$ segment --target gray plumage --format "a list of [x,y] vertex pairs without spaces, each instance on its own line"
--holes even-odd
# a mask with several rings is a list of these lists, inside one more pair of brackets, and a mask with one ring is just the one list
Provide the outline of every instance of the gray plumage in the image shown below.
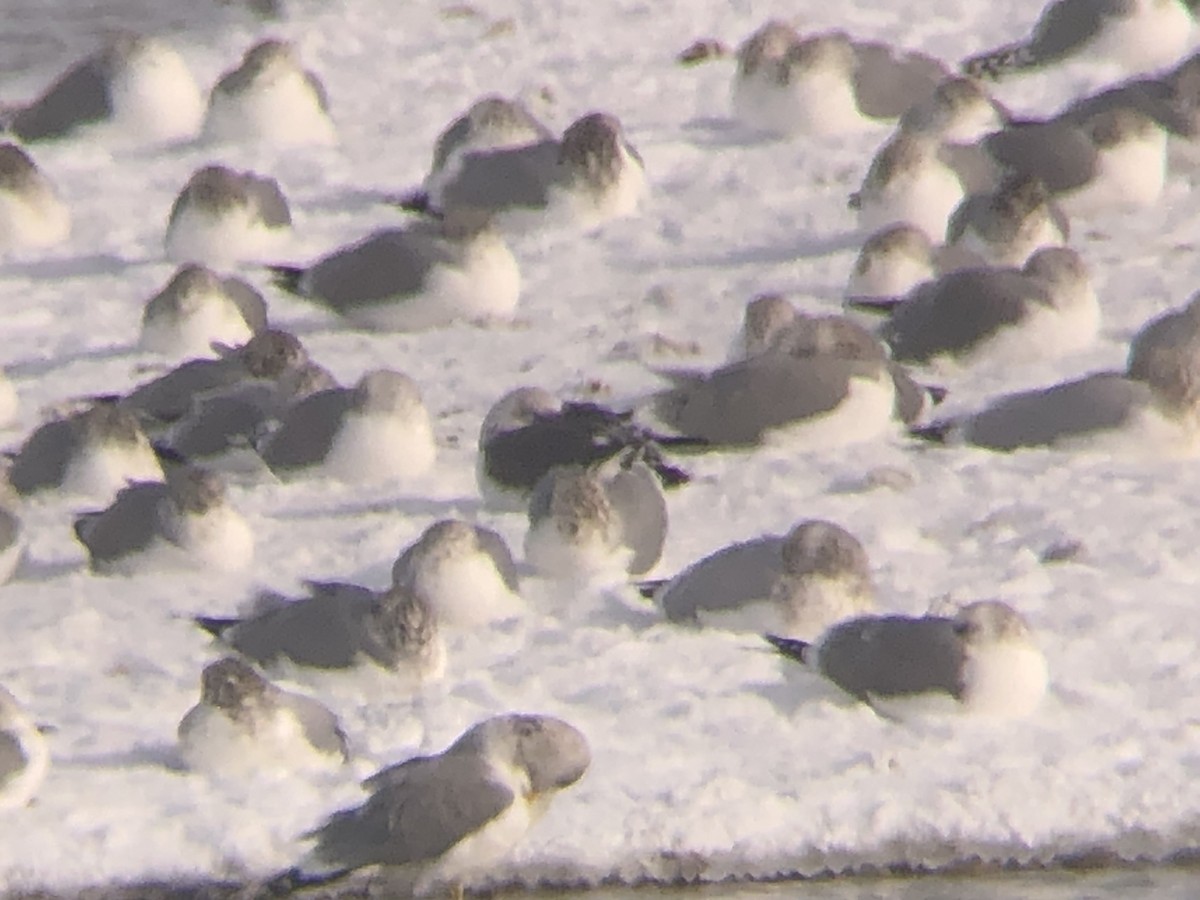
[[214,711],[223,716],[245,735],[251,738],[262,722],[281,711],[292,715],[300,727],[305,741],[317,752],[344,760],[349,760],[349,746],[336,715],[322,704],[310,697],[283,690],[272,684],[245,662],[235,657],[226,657],[207,665],[202,672],[200,703],[184,716],[178,727],[180,741],[186,744],[194,730],[204,727],[204,717]]
[[1028,37],[1009,45],[969,58],[962,63],[963,72],[974,77],[998,79],[1008,74],[1044,67],[1080,53],[1099,36],[1112,20],[1130,16],[1137,8],[1136,0],[1054,0],[1044,8]]
[[666,583],[656,597],[668,620],[683,623],[698,623],[700,613],[709,610],[731,609],[746,603],[767,598],[783,566],[781,550],[784,538],[779,535],[768,535],[724,547],[692,564]]
[[926,101],[936,90],[939,84],[951,74],[943,62],[925,54],[901,50],[885,43],[862,41],[853,41],[856,63],[854,82],[855,99],[861,114],[876,119],[894,119],[901,116],[914,105]]
[[450,123],[436,139],[430,170],[430,178],[437,176],[461,153],[469,151],[487,151],[554,140],[554,134],[521,103],[495,95],[489,95],[479,99],[463,114]]
[[106,47],[71,67],[50,85],[42,95],[16,112],[9,123],[8,129],[22,140],[29,142],[62,138],[80,127],[110,118],[113,113],[113,105],[110,91],[111,83],[117,72],[135,51],[139,38],[121,35]]
[[135,416],[124,408],[111,402],[100,401],[77,413],[45,423],[33,432],[18,451],[8,472],[8,480],[14,490],[23,495],[61,486],[71,467],[84,453],[102,447],[112,447],[134,452],[148,447],[148,441]]
[[276,179],[249,172],[239,172],[222,165],[208,165],[195,171],[173,203],[168,218],[168,233],[186,209],[192,208],[210,215],[216,215],[243,208],[264,227],[273,229],[290,227],[292,221],[288,203]]
[[1155,406],[1155,392],[1149,384],[1126,377],[1119,373],[1106,372],[1094,374],[1047,388],[1007,395],[965,421],[963,435],[968,442],[995,450],[1012,450],[1024,447],[1047,446],[1121,428],[1142,410]]
[[267,305],[261,294],[248,282],[233,276],[223,277],[205,266],[193,263],[180,265],[166,285],[146,303],[143,313],[143,323],[159,317],[182,317],[193,312],[200,298],[209,295],[216,295],[229,301],[241,316],[252,333],[263,331],[267,326]]
[[189,412],[195,398],[207,393],[254,381],[276,382],[309,363],[308,353],[295,335],[278,329],[269,329],[257,334],[241,347],[224,351],[219,359],[198,359],[187,361],[160,377],[137,387],[120,402],[123,407],[134,410],[141,417],[160,423],[174,422]]
[[75,518],[74,529],[76,537],[88,551],[90,568],[103,573],[125,559],[147,550],[160,541],[175,543],[178,535],[177,521],[184,516],[204,516],[226,504],[225,482],[216,474],[193,466],[178,466],[168,470],[165,482],[137,482],[119,491],[112,504],[104,510],[85,513]]
[[393,583],[407,583],[421,578],[423,569],[448,552],[479,552],[489,558],[501,580],[509,590],[516,592],[520,586],[519,570],[508,544],[498,532],[480,525],[447,518],[434,523],[425,530],[422,535],[402,552],[393,565],[392,572]]
[[[446,854],[470,836],[478,834],[515,804],[529,807],[527,823],[536,818],[552,795],[578,781],[590,766],[590,751],[583,735],[567,723],[549,716],[511,714],[488,719],[471,728],[441,754],[411,759],[383,770],[363,783],[373,793],[362,806],[337,813],[309,835],[317,841],[306,862],[282,879],[293,884],[323,883],[363,867],[379,865],[410,875],[419,893],[447,883],[460,887],[460,879],[490,865],[519,839],[521,831],[497,832],[498,845],[477,847],[475,858],[460,858],[439,866]],[[308,868],[321,872],[316,878],[305,878]]]
[[242,386],[234,386],[216,393],[195,397],[187,414],[173,425],[162,440],[162,444],[186,459],[203,459],[221,456],[232,451],[252,449],[254,438],[266,432],[269,421],[282,416],[292,404],[320,391],[336,388],[338,384],[327,370],[315,363],[310,362],[299,368],[288,370],[277,382],[255,382]]
[[680,432],[705,439],[715,446],[751,446],[761,443],[771,430],[794,424],[834,410],[848,397],[852,377],[878,381],[882,362],[843,358],[826,354],[799,357],[776,350],[728,365],[707,374],[663,372],[675,386],[656,397],[655,414]]
[[203,618],[196,621],[243,656],[265,666],[287,660],[299,666],[333,670],[354,668],[367,660],[387,670],[404,671],[418,678],[440,667],[441,641],[436,622],[422,597],[401,584],[381,593],[354,584],[309,582],[309,595],[292,601],[276,595],[260,595],[259,610],[246,618],[229,620]]

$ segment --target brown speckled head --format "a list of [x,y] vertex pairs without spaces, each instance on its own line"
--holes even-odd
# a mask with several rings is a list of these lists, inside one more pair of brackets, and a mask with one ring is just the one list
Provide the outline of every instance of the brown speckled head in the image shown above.
[[227,657],[206,666],[201,675],[201,701],[206,704],[222,711],[231,718],[238,720],[252,714],[255,708],[260,708],[268,703],[274,692],[273,687],[247,663],[235,657]]

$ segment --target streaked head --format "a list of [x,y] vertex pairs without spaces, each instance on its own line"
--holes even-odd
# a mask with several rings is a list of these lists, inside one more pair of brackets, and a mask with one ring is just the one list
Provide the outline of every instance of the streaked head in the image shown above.
[[749,301],[744,309],[743,322],[744,348],[747,355],[761,352],[771,346],[782,331],[789,327],[796,321],[797,311],[787,299],[778,294],[762,294]]
[[842,315],[829,315],[815,316],[800,314],[793,325],[781,332],[773,347],[796,357],[804,357],[824,355],[849,360],[860,360],[866,362],[886,362],[888,357],[886,348],[871,332],[857,323]]
[[382,657],[381,662],[394,670],[409,661],[429,659],[436,655],[440,632],[436,617],[426,598],[408,582],[393,585],[377,598],[375,608],[367,623],[368,633],[375,641]]
[[968,141],[977,139],[985,133],[1003,128],[1004,119],[992,99],[977,80],[965,77],[955,76],[943,80],[928,99],[911,107],[900,119],[899,126],[902,131],[927,133],[955,141]]
[[269,38],[259,42],[247,50],[243,56],[242,67],[250,73],[257,74],[267,71],[276,66],[285,66],[289,68],[296,68],[296,56],[294,48],[289,42],[274,38]]
[[840,30],[811,36],[794,43],[789,49],[787,56],[787,67],[790,72],[810,73],[820,71],[828,71],[848,76],[852,75],[857,65],[857,56],[849,36]]
[[622,164],[622,149],[625,144],[622,127],[617,117],[604,113],[594,112],[581,117],[569,126],[563,135],[559,151],[559,164],[565,167],[573,179],[602,188],[615,181],[619,176]]
[[861,275],[866,273],[874,261],[882,257],[899,256],[932,266],[934,251],[934,244],[924,230],[908,223],[896,223],[872,234],[863,245],[855,264],[855,272]]
[[100,401],[73,417],[85,443],[97,443],[130,446],[148,443],[137,418],[132,412],[112,402]]
[[201,674],[201,702],[221,710],[236,720],[266,703],[273,694],[273,686],[247,663],[235,657],[225,657],[206,666]]
[[553,521],[556,530],[572,543],[588,543],[597,538],[606,542],[613,528],[619,526],[605,487],[598,474],[581,466],[564,466],[553,469],[540,480],[531,497],[529,515],[531,523],[536,522],[548,515]]
[[275,380],[286,372],[294,369],[308,362],[308,354],[298,338],[292,333],[276,329],[268,329],[254,335],[246,344],[233,352],[251,377]]
[[746,76],[754,74],[768,64],[780,62],[786,58],[791,47],[800,41],[799,33],[790,25],[780,20],[769,20],[742,42],[736,53],[739,74]]
[[214,212],[245,206],[249,203],[245,177],[223,165],[208,165],[193,173],[182,192],[189,202],[202,209]]
[[179,268],[159,295],[165,300],[169,308],[184,314],[193,313],[202,308],[213,294],[223,293],[223,285],[219,276],[205,266],[193,263],[186,263]]
[[850,575],[869,576],[869,563],[865,549],[854,535],[834,523],[822,520],[807,520],[796,525],[785,537],[781,550],[784,569],[788,574],[797,575],[812,574],[832,578]]
[[1051,296],[1055,306],[1070,306],[1093,296],[1088,268],[1081,255],[1075,250],[1065,247],[1043,247],[1032,253],[1022,270],[1031,277],[1041,280],[1051,288]]
[[166,470],[166,480],[172,500],[181,512],[193,515],[202,515],[222,506],[226,500],[226,485],[224,480],[218,473],[194,466],[175,467]]

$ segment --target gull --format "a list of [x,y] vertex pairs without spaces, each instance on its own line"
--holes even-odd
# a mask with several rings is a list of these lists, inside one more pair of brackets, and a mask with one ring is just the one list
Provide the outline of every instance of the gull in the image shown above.
[[1033,176],[1019,174],[1007,176],[995,190],[970,195],[963,200],[952,214],[946,229],[946,246],[988,264],[1021,266],[1040,247],[1064,245],[1069,237],[1069,225],[1065,214],[1053,201],[1049,191],[1041,180]]
[[366,372],[352,388],[333,388],[313,393],[289,406],[282,414],[276,427],[258,442],[257,448],[265,464],[280,477],[317,473],[347,482],[366,483],[421,476],[431,468],[437,454],[430,419],[417,386],[408,376],[391,370],[380,369]]
[[1047,689],[1048,673],[1046,661],[1025,618],[1008,604],[993,599],[967,604],[952,617],[929,615],[921,617],[874,615],[857,617],[833,625],[813,643],[769,635],[764,636],[782,655],[813,669],[847,693],[885,717],[902,719],[918,713],[962,713],[1001,718],[1025,717],[1038,707]]
[[1011,119],[1009,111],[989,94],[976,79],[952,76],[942,80],[928,97],[910,106],[900,118],[897,127],[897,131],[937,136],[944,144],[961,144],[972,143],[1007,125]]
[[395,585],[381,593],[354,584],[306,582],[309,594],[293,600],[270,593],[260,594],[248,616],[231,618],[197,617],[195,622],[247,659],[264,666],[286,663],[304,669],[347,670],[371,663],[413,686],[442,676],[445,668],[445,646],[436,618],[424,598],[407,584]]
[[519,578],[517,566],[504,538],[492,529],[455,519],[444,519],[431,524],[397,559],[392,568],[393,583],[408,585],[426,599],[440,624],[452,628],[472,628],[517,617],[524,612],[525,604],[519,594]]
[[893,411],[895,417],[906,423],[911,423],[922,417],[929,407],[941,402],[945,395],[945,389],[918,384],[903,366],[890,359],[888,350],[876,336],[844,315],[809,315],[800,312],[783,297],[768,294],[753,298],[745,307],[742,326],[734,342],[732,357],[733,361],[776,352],[802,357],[829,355],[844,359],[883,360],[892,381],[895,395]]
[[287,41],[272,38],[260,41],[246,51],[240,65],[222,76],[210,93],[202,131],[205,138],[216,141],[251,142],[290,146],[308,144],[329,145],[337,142],[336,129],[330,117],[327,92],[318,76],[303,67],[295,47]]
[[923,363],[946,358],[972,363],[986,357],[1014,360],[1039,360],[1070,354],[1091,345],[1098,336],[1101,314],[1084,262],[1077,252],[1063,246],[1038,249],[1021,269],[1002,267],[957,270],[920,285],[898,301],[868,300],[850,302],[857,308],[889,311],[890,317],[879,331],[897,361]]
[[680,433],[704,439],[715,449],[753,446],[783,441],[817,450],[874,439],[888,430],[896,403],[896,390],[886,349],[864,329],[840,317],[802,317],[800,327],[790,326],[764,351],[706,373],[689,371],[660,371],[674,386],[654,397],[655,415]]
[[273,879],[269,887],[276,893],[329,883],[360,869],[380,867],[391,896],[420,896],[448,888],[459,897],[465,885],[486,875],[489,868],[505,856],[546,811],[554,795],[583,778],[592,757],[585,735],[564,721],[551,716],[514,713],[492,717],[474,725],[441,753],[408,760],[380,771],[363,783],[371,795],[361,806],[334,813],[323,825],[306,835],[316,843],[299,865]]
[[816,519],[799,522],[785,535],[767,535],[727,546],[692,564],[668,581],[646,583],[669,621],[758,633],[766,630],[789,638],[811,640],[837,621],[874,610],[875,598],[866,551],[854,535],[835,523]]
[[315,699],[276,687],[245,662],[235,657],[226,657],[205,666],[201,675],[201,700],[184,715],[177,728],[178,750],[183,761],[190,770],[224,776],[335,767],[349,760],[349,746],[335,714]]
[[554,140],[554,134],[531,113],[522,103],[496,95],[487,95],[478,100],[464,113],[452,121],[436,139],[430,170],[423,184],[424,191],[436,196],[445,184],[459,171],[464,154],[515,148]]
[[948,164],[954,167],[965,184],[977,192],[995,187],[1007,174],[1039,179],[1067,212],[1075,215],[1149,206],[1156,202],[1163,190],[1166,173],[1168,133],[1162,124],[1149,112],[1132,105],[1120,103],[1073,109],[1049,120],[1012,123],[971,145],[960,145],[945,151]]
[[166,256],[178,262],[195,262],[218,266],[246,260],[255,261],[275,251],[282,237],[290,231],[292,220],[288,204],[276,180],[249,172],[239,172],[222,165],[212,164],[196,170],[175,200],[169,213],[164,242]]
[[1042,10],[1029,35],[1017,41],[966,59],[962,64],[963,72],[973,77],[996,79],[1043,69],[1073,59],[1105,60],[1115,63],[1129,75],[1153,71],[1174,63],[1188,45],[1193,22],[1190,4],[1182,0],[1051,0]]
[[137,419],[131,412],[112,402],[99,401],[78,412],[44,423],[29,436],[15,455],[8,473],[9,482],[19,495],[27,495],[56,488],[68,493],[110,497],[129,481],[162,479],[162,470],[151,446]]
[[185,362],[157,378],[140,385],[119,401],[122,407],[133,410],[143,420],[160,426],[177,421],[188,414],[197,398],[209,394],[260,384],[275,385],[310,365],[310,361],[306,350],[294,334],[278,329],[268,329],[258,333],[243,345],[233,348],[217,348],[219,355],[217,359],[193,359]]
[[[1046,387],[1002,396],[973,414],[910,431],[915,437],[938,442],[961,441],[990,449],[1008,451],[1030,447],[1051,447],[1148,458],[1191,457],[1200,452],[1200,390],[1200,356],[1193,351],[1194,345],[1186,339],[1174,347],[1143,335],[1142,341],[1135,343],[1125,372],[1102,371]],[[1156,332],[1152,322],[1148,334]]]
[[151,569],[196,568],[208,571],[234,571],[248,568],[253,556],[254,537],[249,525],[228,501],[225,483],[217,474],[194,466],[168,467],[164,482],[136,482],[120,490],[109,508],[80,515],[74,521],[75,535],[87,550],[92,571],[104,574],[127,574]]
[[[1200,292],[1196,292],[1182,308],[1168,311],[1144,324],[1130,341],[1127,368],[1130,377],[1150,381],[1161,375],[1169,376],[1173,369],[1190,365],[1192,360],[1200,360]],[[1180,379],[1181,384],[1187,384],[1186,377]]]
[[451,209],[442,218],[418,218],[399,228],[380,230],[355,244],[336,251],[305,267],[272,266],[276,284],[288,291],[317,302],[359,327],[376,331],[415,331],[441,327],[460,321],[511,321],[517,307],[520,291],[520,275],[517,261],[489,215],[467,210]]
[[158,143],[187,139],[196,134],[204,108],[201,93],[183,58],[173,48],[156,38],[121,34],[99,51],[68,69],[38,98],[19,108],[8,121],[8,130],[26,143],[74,136],[80,128],[108,121],[122,134],[138,142]]
[[704,444],[691,438],[660,435],[632,422],[632,413],[618,412],[592,402],[562,401],[543,388],[526,386],[509,391],[492,406],[482,422],[479,439],[476,472],[477,483],[487,506],[498,509],[526,510],[529,496],[537,482],[553,467],[567,465],[589,466],[614,457],[631,448],[641,451],[643,460],[654,470],[665,488],[677,487],[688,482],[689,474],[665,461],[661,448]]
[[936,276],[940,268],[938,249],[925,231],[911,224],[903,222],[887,226],[872,233],[863,244],[852,268],[845,293],[848,298],[887,298],[901,296],[917,285]]
[[139,347],[171,357],[186,359],[209,354],[214,343],[235,346],[246,343],[253,335],[267,328],[267,307],[260,293],[248,283],[236,277],[223,277],[205,266],[188,263],[179,267],[165,286],[147,301],[143,311]]
[[50,762],[50,754],[43,735],[26,710],[6,688],[0,686],[0,810],[12,810],[28,805],[44,781]]
[[184,459],[200,461],[222,469],[261,471],[263,462],[253,448],[254,440],[268,431],[270,422],[283,416],[289,407],[312,394],[337,387],[336,381],[328,371],[314,362],[309,361],[299,366],[286,369],[274,380],[257,379],[193,397],[188,412],[169,427],[155,443],[156,450],[165,450]]
[[627,140],[621,122],[612,115],[596,112],[581,116],[566,129],[561,140],[548,139],[524,146],[462,153],[456,172],[432,193],[419,192],[401,202],[405,208],[446,214],[462,210],[493,217],[504,232],[520,232],[548,225],[566,224],[591,229],[611,220],[635,214],[647,189],[642,158]]
[[939,236],[945,233],[947,221],[964,196],[962,183],[956,172],[942,160],[943,140],[927,133],[901,130],[880,149],[873,159],[860,189],[851,195],[848,206],[856,211],[859,228],[868,232],[898,223],[910,223],[930,235]]
[[574,465],[553,468],[540,479],[530,497],[528,516],[529,524],[524,543],[526,561],[543,576],[556,579],[588,581],[594,578],[645,574],[660,560],[668,528],[668,512],[660,481],[634,450],[594,467]]
[[71,230],[71,215],[58,191],[28,153],[16,144],[5,142],[0,144],[0,253],[28,247],[39,248],[57,244],[67,239]]
[[896,119],[915,103],[924,100],[949,73],[942,63],[922,54],[899,50],[886,44],[855,40],[841,30],[802,37],[793,27],[771,19],[739,45],[732,91],[732,105],[735,117],[753,129],[780,136],[799,133],[822,135],[855,133],[871,126],[873,120]]

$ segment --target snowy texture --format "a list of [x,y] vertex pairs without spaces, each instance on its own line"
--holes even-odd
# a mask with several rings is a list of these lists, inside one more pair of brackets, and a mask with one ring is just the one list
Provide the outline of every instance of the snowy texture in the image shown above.
[[[195,701],[199,671],[223,651],[187,617],[236,614],[261,586],[294,596],[302,578],[349,579],[382,589],[398,552],[438,518],[478,520],[521,548],[525,515],[483,512],[473,476],[482,416],[505,391],[525,383],[623,405],[662,388],[649,367],[717,366],[752,295],[780,291],[808,312],[836,312],[861,239],[846,203],[887,130],[820,140],[752,140],[730,123],[731,60],[680,68],[671,57],[701,34],[735,45],[774,11],[720,0],[491,1],[475,15],[443,16],[441,4],[295,2],[290,18],[272,25],[326,81],[341,137],[337,147],[221,147],[221,161],[280,179],[296,216],[287,262],[309,259],[402,219],[375,197],[419,185],[440,129],[487,92],[517,97],[556,131],[592,109],[617,114],[645,161],[649,191],[640,215],[611,222],[591,234],[535,234],[512,242],[523,273],[521,323],[484,329],[464,322],[418,335],[366,335],[271,287],[266,272],[248,265],[239,272],[267,295],[273,322],[298,332],[314,357],[346,384],[381,365],[406,371],[420,386],[439,446],[434,468],[410,484],[363,487],[315,477],[231,486],[231,499],[255,529],[256,562],[248,572],[95,577],[69,530],[79,502],[50,491],[22,508],[28,559],[0,593],[0,679],[51,732],[52,764],[33,805],[0,816],[0,879],[9,890],[155,878],[257,880],[295,863],[310,847],[300,836],[337,810],[364,802],[355,778],[418,753],[439,752],[481,718],[516,710],[560,716],[588,737],[594,764],[486,879],[529,883],[808,874],[894,864],[940,866],[964,860],[1029,863],[1097,851],[1159,859],[1196,844],[1200,819],[1200,657],[1195,619],[1200,475],[1194,460],[1130,460],[1062,452],[919,447],[896,430],[833,452],[768,447],[689,458],[694,482],[667,495],[671,527],[655,576],[668,576],[718,548],[818,516],[848,528],[867,548],[881,611],[920,615],[936,603],[1001,597],[1027,617],[1049,662],[1050,692],[1039,709],[1016,725],[955,718],[899,726],[852,702],[749,636],[671,625],[631,588],[589,592],[528,577],[520,589],[531,611],[516,622],[447,635],[446,675],[414,696],[365,668],[301,686],[342,720],[354,753],[346,770],[228,785],[173,768],[176,723]],[[130,389],[159,361],[133,347],[142,302],[171,276],[162,248],[165,214],[190,173],[216,159],[200,144],[131,151],[84,137],[38,145],[38,160],[70,206],[75,226],[65,244],[17,254],[0,268],[6,339],[0,360],[23,399],[17,424],[2,433],[13,447],[38,424],[39,410],[73,396]],[[1172,169],[1158,206],[1079,221],[1072,242],[1088,263],[1105,320],[1099,340],[1067,358],[953,374],[945,415],[978,409],[995,395],[1124,365],[1129,337],[1146,319],[1183,303],[1200,281],[1194,231],[1200,204],[1187,170]],[[840,28],[954,60],[1028,28],[1032,8],[946,0],[799,5],[804,29]],[[168,36],[202,85],[211,85],[263,28],[229,9],[226,27]],[[1001,84],[1001,99],[1023,115],[1047,115],[1100,79],[1081,63]],[[0,101],[26,101],[87,48],[74,46],[4,80]],[[44,3],[44,31],[63,5]]]

